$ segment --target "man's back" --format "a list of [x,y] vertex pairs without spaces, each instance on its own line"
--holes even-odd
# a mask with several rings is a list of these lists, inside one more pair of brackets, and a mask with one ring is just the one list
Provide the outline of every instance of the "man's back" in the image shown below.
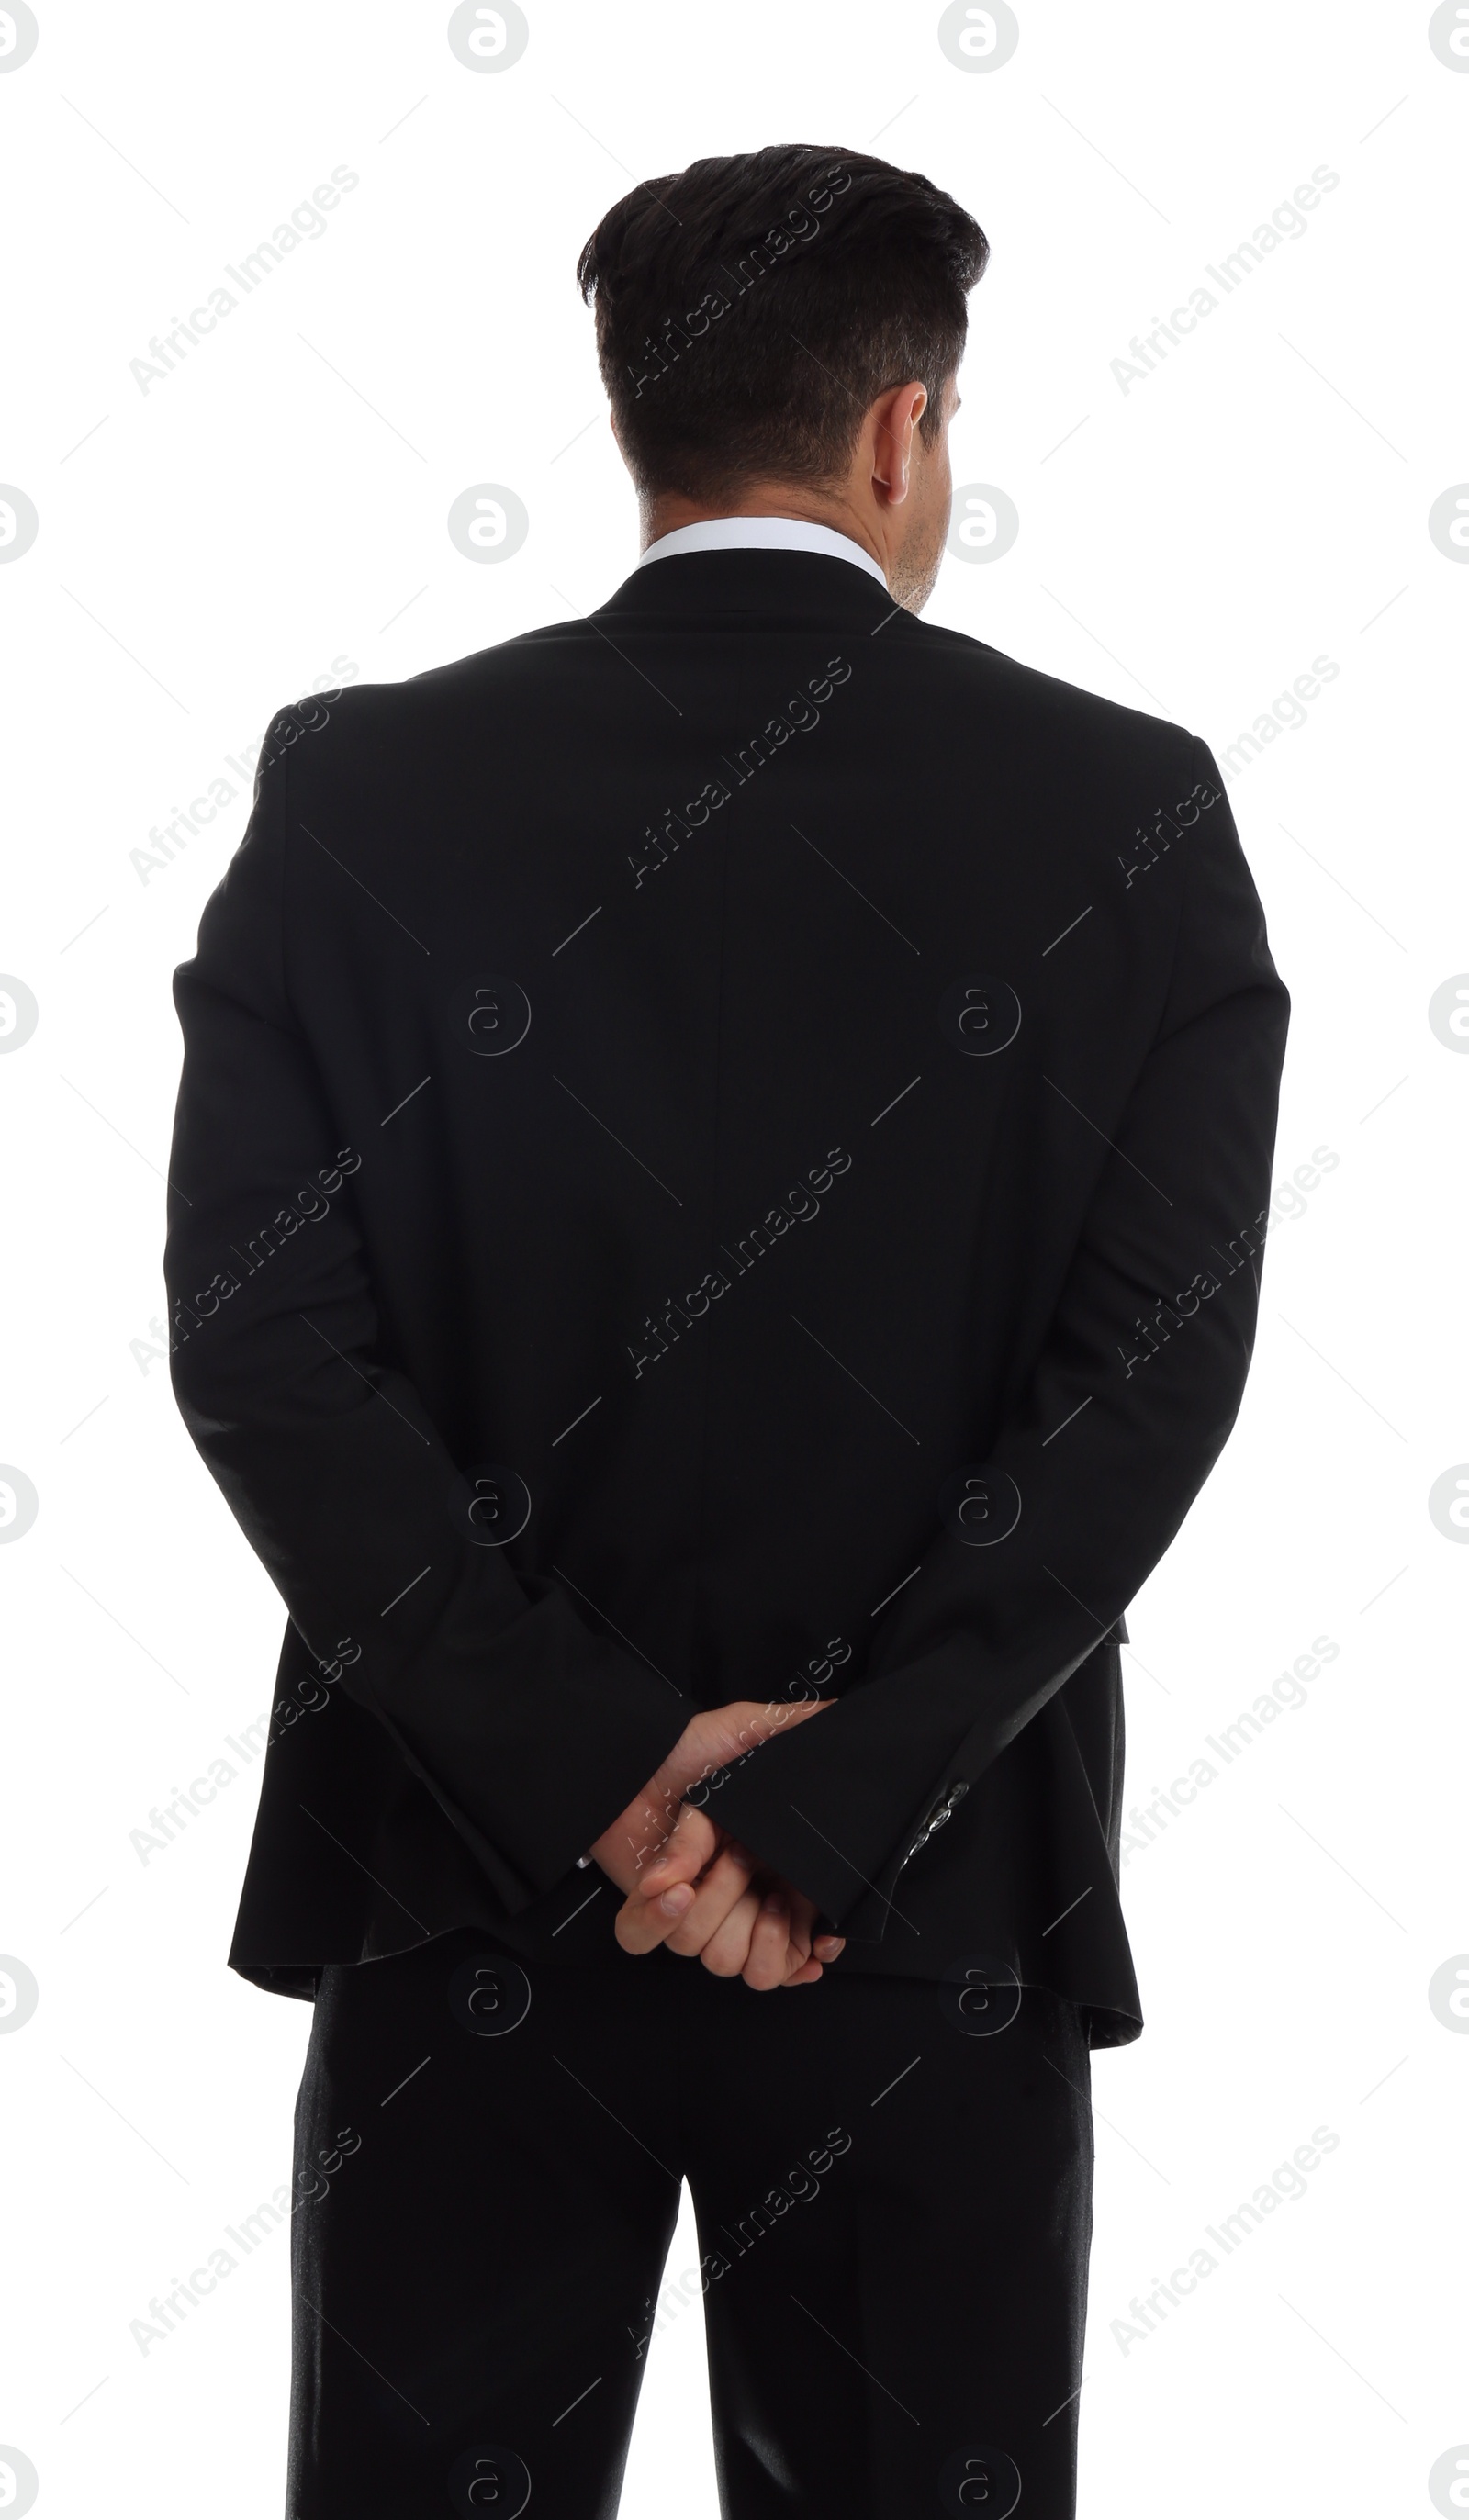
[[[317,1966],[476,1920],[548,1960],[614,1958],[610,1894],[574,1870],[579,1816],[635,1787],[693,1704],[840,1692],[844,1707],[728,1772],[716,1813],[845,1923],[849,1967],[940,1977],[978,1952],[1083,2002],[1099,2040],[1133,2036],[1140,2017],[1115,1894],[1122,1744],[1118,1615],[1173,1533],[1231,1423],[1248,1357],[1286,1002],[1212,757],[1185,731],[1099,701],[896,608],[876,578],[824,553],[739,549],[657,560],[593,615],[275,723],[251,832],[176,984],[189,1049],[174,1157],[169,1284],[217,1296],[175,1312],[175,1376],[185,1414],[293,1609],[258,1829],[233,1959],[252,1975],[308,1992]],[[242,1060],[253,1076],[258,1156],[216,1123]],[[1151,1494],[1119,1492],[1144,1421],[1157,1444]],[[546,1822],[562,1787],[577,1815],[564,1848]]]
[[729,2520],[986,2506],[1074,2512],[1093,2161],[1089,2048],[1136,2038],[1142,2014],[1119,1901],[1125,1609],[1167,1549],[1233,1423],[1250,1363],[1288,1004],[1212,755],[1187,733],[1073,691],[921,620],[953,510],[949,435],[985,232],[928,177],[859,154],[785,143],[633,186],[578,256],[614,434],[637,491],[642,561],[600,610],[417,677],[283,711],[266,738],[250,828],[174,986],[186,1046],[170,1179],[171,1374],[191,1433],[291,1612],[232,1965],[315,2006],[297,2110],[290,2509],[302,2520],[483,2501],[589,2520],[617,2503],[650,2319],[684,2181],[696,2214],[719,2501]]

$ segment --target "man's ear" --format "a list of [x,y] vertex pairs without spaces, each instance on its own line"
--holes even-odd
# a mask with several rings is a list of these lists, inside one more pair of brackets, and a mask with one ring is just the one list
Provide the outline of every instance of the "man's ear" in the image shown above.
[[[912,437],[928,400],[927,390],[920,381],[915,381],[891,392],[879,406],[872,477],[889,491],[889,505],[899,505],[907,495]],[[902,475],[902,485],[895,498],[891,493],[896,476]]]

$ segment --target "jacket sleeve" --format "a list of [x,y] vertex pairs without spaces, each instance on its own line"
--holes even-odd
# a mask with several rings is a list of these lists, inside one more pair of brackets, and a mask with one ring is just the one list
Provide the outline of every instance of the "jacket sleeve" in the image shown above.
[[382,1355],[378,1307],[354,1213],[350,1179],[362,1152],[343,1144],[288,992],[283,927],[291,748],[303,719],[286,710],[266,735],[247,834],[202,917],[197,952],[174,975],[185,1051],[170,1162],[166,1254],[173,1389],[188,1430],[313,1655],[379,1720],[473,1851],[512,1913],[553,1886],[656,1771],[693,1710],[689,1700],[612,1640],[593,1634],[550,1578],[517,1576],[502,1548],[481,1546],[455,1463],[414,1385]]
[[[793,1728],[711,1779],[710,1813],[840,1925],[856,1915],[857,1931],[890,1901],[896,1875],[978,1778],[1099,1643],[1169,1547],[1228,1435],[1240,1404],[1253,1344],[1289,1000],[1267,948],[1263,917],[1212,753],[1196,742],[1193,772],[1208,807],[1178,841],[1180,902],[1165,1012],[1114,1135],[1047,1336],[1022,1402],[939,1502],[922,1568],[880,1620],[866,1671],[821,1725]],[[1084,1075],[1061,1079],[1073,1102],[1086,1105]],[[1079,1161],[1090,1129],[1075,1117]]]

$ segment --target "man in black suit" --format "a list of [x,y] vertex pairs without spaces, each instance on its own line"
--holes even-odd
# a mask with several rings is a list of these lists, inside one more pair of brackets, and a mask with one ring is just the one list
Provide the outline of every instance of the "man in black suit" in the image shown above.
[[1090,2048],[1134,2039],[1142,2019],[1118,1899],[1124,1608],[1171,1542],[1235,1419],[1251,1353],[1288,1004],[1215,762],[1202,742],[922,622],[949,518],[947,430],[984,235],[926,179],[845,151],[791,147],[698,163],[619,202],[580,257],[616,432],[641,500],[643,562],[600,608],[427,673],[285,709],[266,739],[250,826],[174,985],[185,1041],[166,1254],[176,1393],[190,1431],[291,1613],[233,1966],[316,2007],[298,2113],[291,2514],[613,2513],[682,2179],[697,2208],[719,2489],[728,2515],[1073,2512],[1091,2190]]

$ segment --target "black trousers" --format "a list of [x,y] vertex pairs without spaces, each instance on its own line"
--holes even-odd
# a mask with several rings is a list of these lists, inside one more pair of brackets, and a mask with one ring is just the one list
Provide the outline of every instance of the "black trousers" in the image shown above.
[[[840,1961],[815,1987],[759,1995],[663,1952],[601,1970],[522,1966],[459,1931],[390,1958],[324,1971],[297,2111],[290,2520],[394,2520],[454,2510],[511,2520],[531,2501],[544,2520],[614,2520],[648,2339],[675,2300],[703,2295],[720,2501],[727,2520],[915,2520],[944,2513],[1003,2520],[1024,2495],[1025,2520],[1073,2520],[1093,2148],[1088,2049],[1077,2008],[1049,1993],[843,1976]],[[696,2207],[702,2266],[680,2293],[659,2294],[684,2179]]]

